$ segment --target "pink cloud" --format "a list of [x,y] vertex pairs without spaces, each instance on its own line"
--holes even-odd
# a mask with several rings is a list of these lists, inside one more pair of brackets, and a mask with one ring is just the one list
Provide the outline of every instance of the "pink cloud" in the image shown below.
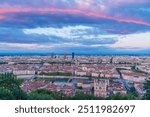
[[6,16],[1,16],[0,14],[0,19],[4,19],[5,17]]
[[[5,18],[5,16],[2,16],[6,14],[7,17],[7,13],[11,13],[24,12],[28,12],[26,13],[30,12],[28,13],[33,12],[42,14],[49,13],[59,13],[70,14],[81,15],[94,18],[105,19],[112,20],[118,22],[130,23],[143,25],[148,26],[150,26],[150,23],[142,21],[137,19],[138,20],[130,19],[126,19],[117,17],[109,16],[106,15],[102,13],[91,11],[80,9],[72,9],[56,8],[36,8],[38,9],[34,8],[12,8],[14,9],[5,10],[7,9],[2,9],[0,10],[0,14],[3,14],[0,16],[1,20],[3,18]],[[120,1],[122,0],[117,0]]]

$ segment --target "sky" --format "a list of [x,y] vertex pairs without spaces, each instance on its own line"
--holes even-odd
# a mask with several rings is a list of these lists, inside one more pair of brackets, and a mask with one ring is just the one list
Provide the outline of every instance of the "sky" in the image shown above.
[[0,0],[0,53],[8,52],[13,53],[25,53],[23,52],[30,53],[35,52],[45,53],[49,53],[53,52],[58,53],[71,53],[71,52],[87,54],[126,54],[130,53],[137,54],[150,54],[150,0]]

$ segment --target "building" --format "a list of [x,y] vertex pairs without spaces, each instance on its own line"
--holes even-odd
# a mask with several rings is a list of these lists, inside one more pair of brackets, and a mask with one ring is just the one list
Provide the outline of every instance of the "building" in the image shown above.
[[72,60],[74,60],[75,54],[73,51],[72,56]]
[[145,75],[147,74],[134,72],[127,70],[121,70],[122,75],[123,79],[124,79],[131,83],[137,82],[144,83],[145,81],[149,76]]
[[101,97],[107,97],[108,96],[108,92],[109,80],[107,79],[94,79],[94,96]]
[[75,75],[80,76],[87,76],[87,72],[81,71],[75,71]]
[[67,58],[67,54],[65,52],[64,54],[64,60],[68,59]]
[[34,70],[14,70],[13,73],[15,75],[33,75],[37,72]]
[[100,73],[93,72],[91,75],[93,77],[100,77]]

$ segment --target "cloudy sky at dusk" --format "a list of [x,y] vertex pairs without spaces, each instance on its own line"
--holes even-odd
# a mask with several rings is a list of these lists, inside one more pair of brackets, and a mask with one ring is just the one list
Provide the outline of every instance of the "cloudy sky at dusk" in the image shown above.
[[116,54],[125,53],[129,53],[150,54],[150,0],[0,0],[0,52],[45,52],[68,53],[72,52],[81,53],[118,53]]

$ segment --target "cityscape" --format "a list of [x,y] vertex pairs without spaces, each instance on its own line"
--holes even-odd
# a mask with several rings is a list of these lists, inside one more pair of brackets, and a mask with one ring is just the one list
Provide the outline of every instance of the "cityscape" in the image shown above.
[[150,0],[21,0],[0,0],[1,4],[0,5],[0,100],[150,100]]
[[150,56],[126,56],[128,55],[120,56],[116,56],[84,55],[76,55],[73,51],[72,55],[67,55],[66,53],[63,55],[58,55],[52,54],[48,56],[0,56],[0,74],[13,74],[17,79],[22,80],[20,87],[23,91],[27,93],[31,93],[38,90],[47,90],[47,91],[60,93],[66,95],[64,96],[72,97],[79,93],[91,96],[98,97],[105,99],[113,95],[121,94],[122,95],[132,94],[136,94],[136,99],[142,99],[146,92],[144,85],[145,81],[150,78]]

